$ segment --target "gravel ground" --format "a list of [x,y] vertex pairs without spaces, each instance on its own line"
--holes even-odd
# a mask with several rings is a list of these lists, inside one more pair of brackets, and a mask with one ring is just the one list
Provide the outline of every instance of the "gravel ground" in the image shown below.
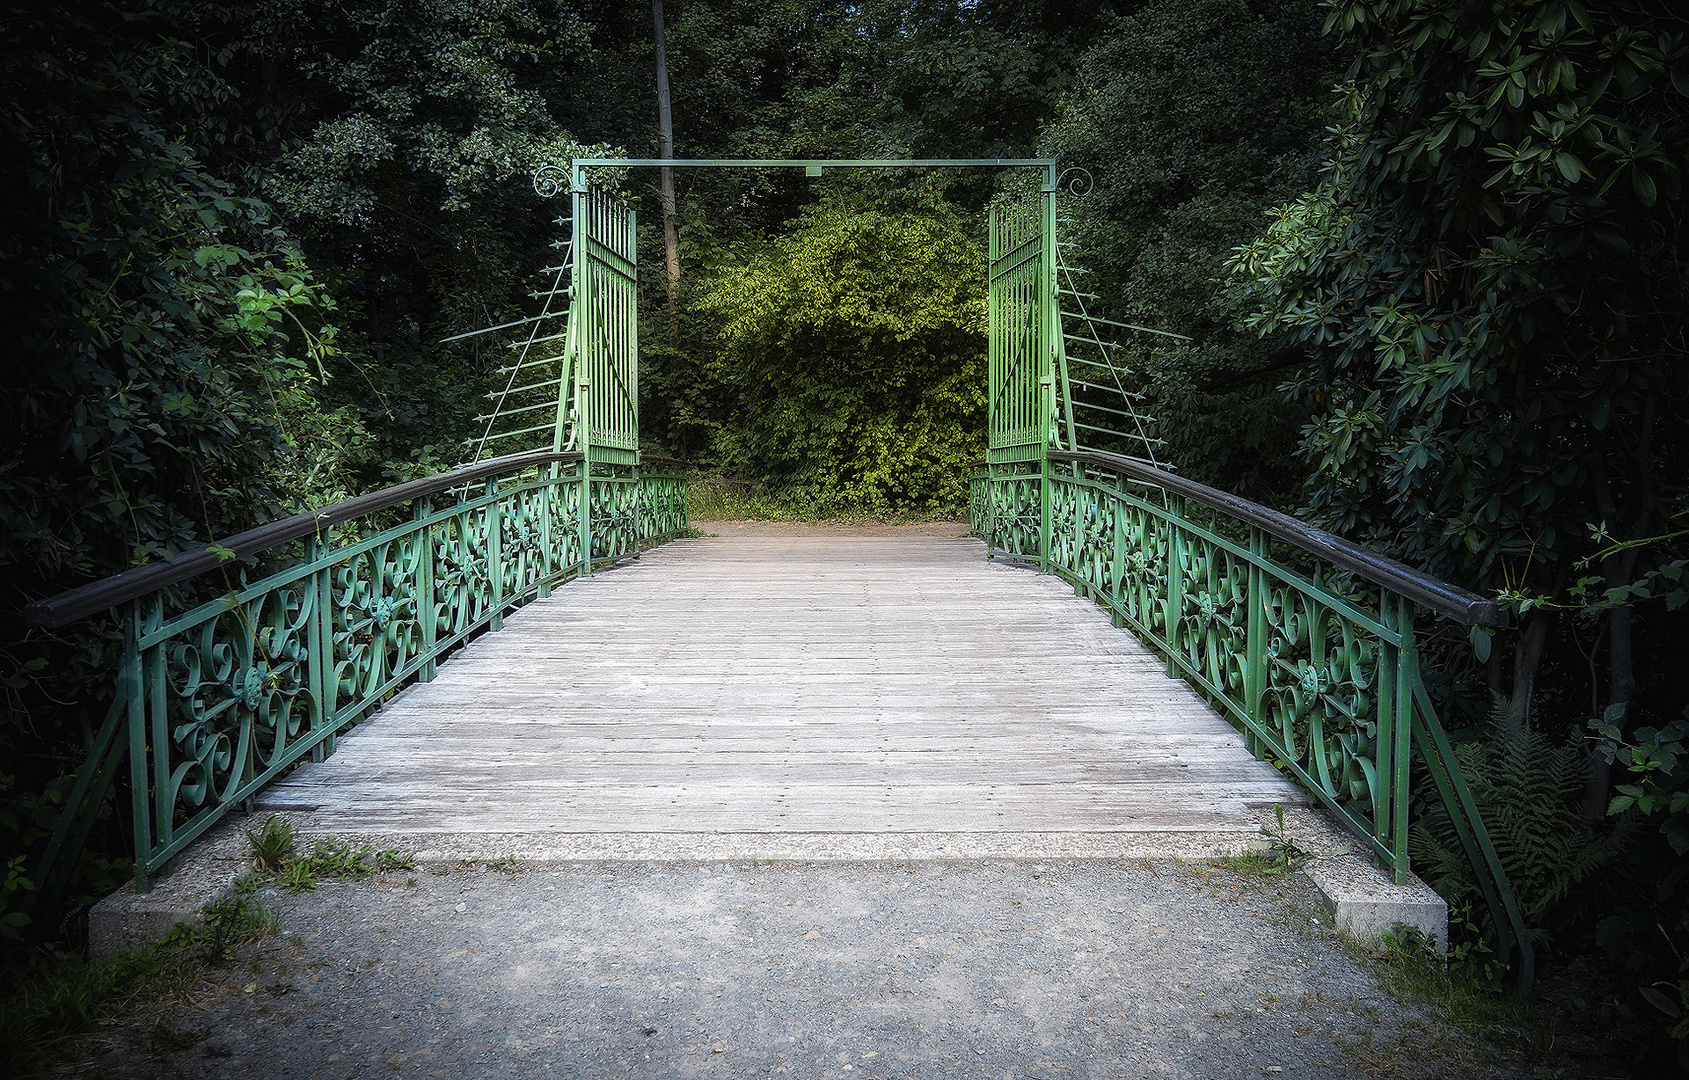
[[1111,1078],[1414,1075],[1424,1063],[1410,1053],[1369,1064],[1365,1046],[1411,1046],[1441,1035],[1423,1013],[1384,996],[1321,923],[1312,888],[1300,874],[1266,881],[1199,864],[1114,860],[880,864],[622,863],[512,866],[440,865],[358,882],[326,881],[314,893],[269,895],[281,930],[212,975],[189,1002],[170,1007],[162,1022],[194,1045],[161,1054],[141,1049],[156,1014],[110,1031],[96,1073],[148,1077],[690,1077],[694,1076]]

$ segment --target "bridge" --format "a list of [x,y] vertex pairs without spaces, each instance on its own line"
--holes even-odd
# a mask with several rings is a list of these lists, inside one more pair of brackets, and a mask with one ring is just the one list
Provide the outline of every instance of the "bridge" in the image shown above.
[[1106,834],[1114,851],[1148,853],[1169,834],[1215,852],[1235,852],[1260,834],[1248,807],[1306,803],[1299,789],[1248,752],[1234,730],[1144,648],[1058,582],[985,560],[977,539],[803,535],[682,540],[532,604],[384,708],[324,762],[307,764],[260,795],[258,809],[314,811],[313,828],[418,845],[447,834],[492,833],[525,839],[532,850],[603,851],[662,851],[676,834],[708,834],[717,846],[765,858],[846,852],[859,834],[891,835],[900,854],[1006,853],[1017,834]]
[[[50,905],[98,810],[122,777],[141,887],[234,809],[307,808],[348,833],[635,837],[650,848],[684,832],[738,838],[740,854],[812,853],[817,837],[897,834],[918,852],[966,852],[970,838],[1188,836],[1219,846],[1256,831],[1248,807],[1303,800],[1331,812],[1398,881],[1410,873],[1407,840],[1414,795],[1433,797],[1456,825],[1521,988],[1531,982],[1531,950],[1505,877],[1420,676],[1416,629],[1434,619],[1493,624],[1492,603],[1277,512],[1180,477],[1155,461],[1156,438],[1131,391],[1118,333],[1146,331],[1091,315],[1055,240],[1063,178],[1054,162],[704,162],[576,160],[566,182],[542,170],[535,187],[571,200],[539,316],[490,329],[519,335],[468,465],[288,519],[36,603],[29,618],[46,627],[106,614],[123,628],[114,699],[40,866],[35,903]],[[690,538],[684,468],[639,446],[634,212],[592,180],[597,169],[736,165],[823,169],[965,164],[1041,171],[1042,190],[990,217],[987,450],[971,475],[971,539],[836,542]]]

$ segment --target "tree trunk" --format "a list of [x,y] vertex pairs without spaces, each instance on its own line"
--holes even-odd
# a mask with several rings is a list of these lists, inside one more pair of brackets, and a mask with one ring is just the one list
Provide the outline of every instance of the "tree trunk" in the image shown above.
[[1511,694],[1506,715],[1506,732],[1510,737],[1527,731],[1535,682],[1541,663],[1548,634],[1550,613],[1547,609],[1539,608],[1533,612],[1529,621],[1523,629],[1515,654],[1515,668]]
[[[1608,632],[1610,693],[1603,720],[1617,727],[1621,738],[1629,729],[1635,685],[1633,657],[1633,611],[1629,603],[1616,606],[1608,612]],[[1592,824],[1598,823],[1605,815],[1610,790],[1612,765],[1599,750],[1590,755],[1583,817]],[[1629,584],[1639,555],[1638,549],[1633,548],[1608,557],[1604,564],[1604,583],[1608,590]]]
[[[659,196],[663,217],[670,345],[677,348],[679,343],[679,293],[681,272],[676,221],[673,169],[665,166],[661,171]],[[666,57],[666,39],[662,0],[652,0],[654,26],[659,132],[659,156],[667,161],[674,158],[671,100]]]

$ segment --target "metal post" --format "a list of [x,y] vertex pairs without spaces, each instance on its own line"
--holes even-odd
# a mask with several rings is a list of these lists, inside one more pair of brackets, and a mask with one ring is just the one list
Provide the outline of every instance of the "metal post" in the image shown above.
[[[1051,509],[1052,486],[1047,445],[1039,461],[1040,525],[1038,553],[1040,573],[1050,573],[1052,532]],[[1044,388],[1048,390],[1048,380],[1044,380]]]
[[[496,631],[502,628],[503,600],[502,557],[502,499],[495,497],[487,505],[485,510],[488,530],[487,550],[487,573],[490,584],[491,606],[490,629]],[[488,482],[488,496],[497,496],[499,489],[497,479]]]
[[[1374,762],[1376,779],[1372,802],[1373,834],[1379,845],[1392,852],[1391,861],[1395,861],[1391,825],[1396,794],[1394,790],[1396,737],[1405,718],[1397,715],[1401,648],[1386,635],[1380,639],[1377,675],[1377,731]],[[1386,589],[1380,589],[1379,619],[1388,631],[1396,630],[1395,597]]]
[[1417,650],[1414,632],[1414,609],[1411,601],[1399,596],[1395,598],[1397,616],[1393,623],[1403,639],[1398,656],[1399,672],[1397,676],[1393,760],[1394,765],[1391,833],[1395,880],[1399,885],[1405,881],[1410,869],[1407,849],[1410,788],[1410,749],[1413,723],[1414,691],[1419,682]]
[[1181,630],[1183,592],[1180,565],[1182,561],[1183,538],[1182,531],[1182,499],[1176,496],[1168,496],[1169,522],[1167,608],[1165,615],[1168,655],[1168,669],[1170,677],[1180,677],[1180,669],[1176,659],[1181,653]]
[[436,672],[435,650],[437,641],[436,598],[435,593],[433,527],[430,501],[424,498],[415,508],[415,518],[419,525],[416,536],[418,567],[416,600],[421,631],[423,662],[418,669],[418,678],[422,681],[431,681]]
[[[306,629],[306,648],[309,664],[311,693],[316,703],[315,735],[320,735],[321,729],[332,724],[333,708],[333,688],[337,685],[332,654],[332,628],[325,618],[332,606],[332,589],[331,572],[326,566],[311,571],[308,588],[312,607]],[[327,551],[319,533],[307,539],[306,546],[306,562],[313,565],[322,559]],[[312,761],[322,762],[327,754],[322,737],[311,746]]]
[[[172,737],[169,723],[167,690],[168,682],[164,646],[160,642],[142,653],[143,682],[146,687],[146,704],[151,723],[148,735],[152,757],[151,808],[151,834],[155,846],[143,852],[150,862],[153,850],[165,848],[173,839],[174,801],[169,795],[170,790]],[[154,593],[143,600],[142,633],[150,632],[163,625],[163,601],[161,593]],[[145,760],[147,747],[143,745],[139,758]]]
[[581,379],[577,384],[577,427],[582,455],[580,485],[579,525],[581,544],[581,575],[590,576],[592,571],[591,499],[592,495],[590,425],[587,410],[590,400],[590,382]]
[[[1252,560],[1249,565],[1245,685],[1246,714],[1265,728],[1263,712],[1264,695],[1267,682],[1266,659],[1267,618],[1266,603],[1267,586],[1266,575],[1260,564],[1265,558],[1265,536],[1257,526],[1249,529]],[[1261,758],[1265,748],[1260,737],[1246,725],[1246,743],[1254,755]]]
[[128,684],[131,697],[128,709],[128,728],[136,883],[137,890],[144,893],[151,888],[145,865],[152,846],[147,767],[147,697],[145,683],[145,665],[139,646],[145,622],[140,611],[144,602],[150,610],[158,603],[155,595],[129,605],[127,624],[127,646],[124,656],[125,665],[132,665]]

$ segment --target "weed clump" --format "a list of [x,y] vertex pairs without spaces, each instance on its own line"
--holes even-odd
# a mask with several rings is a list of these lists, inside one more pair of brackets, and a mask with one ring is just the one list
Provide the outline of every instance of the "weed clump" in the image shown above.
[[359,879],[375,874],[414,870],[414,857],[391,848],[374,853],[369,845],[354,847],[345,842],[328,839],[318,840],[308,856],[294,857],[295,837],[292,826],[283,819],[272,816],[258,833],[247,832],[255,869],[274,879],[279,886],[293,893],[316,890],[319,879]]

